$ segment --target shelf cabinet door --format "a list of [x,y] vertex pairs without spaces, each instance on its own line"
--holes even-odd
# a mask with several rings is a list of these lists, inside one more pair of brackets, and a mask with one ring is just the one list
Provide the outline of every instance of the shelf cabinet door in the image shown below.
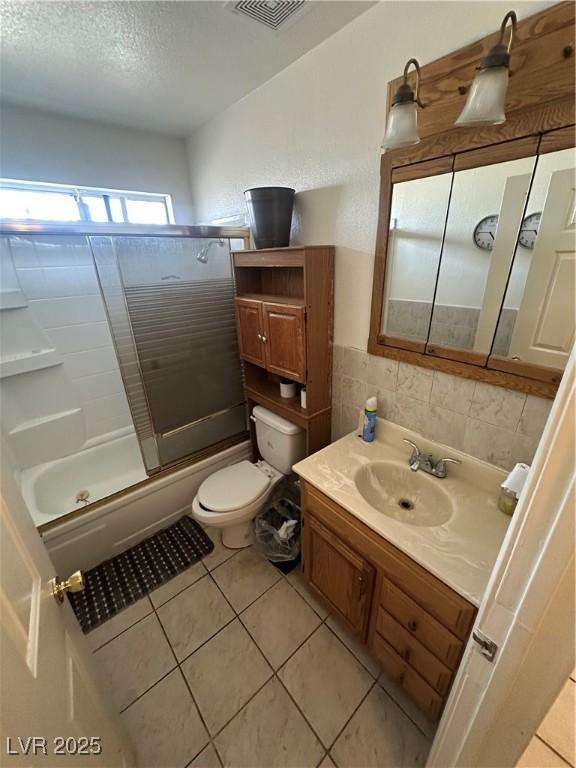
[[303,532],[303,558],[304,576],[310,583],[324,598],[333,610],[360,640],[365,641],[373,590],[375,572],[373,566],[358,555],[313,517],[306,514]]
[[303,306],[263,302],[262,306],[265,356],[266,368],[271,372],[295,381],[306,382],[305,325],[305,311]]
[[265,367],[265,350],[262,313],[262,302],[257,300],[235,298],[238,340],[240,356],[249,362]]

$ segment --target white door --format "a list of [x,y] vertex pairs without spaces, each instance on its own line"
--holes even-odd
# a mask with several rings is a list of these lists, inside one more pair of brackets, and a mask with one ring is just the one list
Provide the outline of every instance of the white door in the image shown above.
[[0,510],[0,766],[103,766],[107,768],[134,765],[132,748],[116,713],[101,692],[92,665],[87,645],[67,599],[59,605],[51,592],[51,580],[56,573],[21,496],[9,468],[3,466]]
[[565,367],[575,336],[576,224],[575,174],[573,168],[554,172],[550,182],[521,305],[518,314],[510,347],[510,356],[534,364],[561,369]]
[[427,763],[428,768],[510,768],[515,765],[574,668],[575,586],[575,554],[576,462],[574,434],[576,419],[576,355],[574,350],[570,357],[523,492],[510,524],[475,621],[473,632],[495,643],[495,655],[488,659],[485,649],[472,638],[468,642]]
[[508,275],[514,255],[519,228],[528,192],[531,177],[530,173],[508,177],[505,185],[493,248],[490,254],[490,264],[480,312],[474,346],[474,351],[489,354],[498,322],[501,307],[505,297]]

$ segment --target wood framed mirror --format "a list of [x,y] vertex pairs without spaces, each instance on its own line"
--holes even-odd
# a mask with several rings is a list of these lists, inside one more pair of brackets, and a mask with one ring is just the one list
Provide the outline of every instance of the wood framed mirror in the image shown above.
[[[553,398],[574,340],[576,309],[576,160],[574,124],[574,6],[564,2],[519,23],[511,61],[511,76],[507,102],[507,121],[501,125],[476,128],[453,128],[478,61],[494,43],[494,35],[421,68],[421,91],[425,106],[419,113],[421,143],[382,155],[380,203],[368,352],[547,397]],[[389,97],[399,84],[397,80],[389,82]]]

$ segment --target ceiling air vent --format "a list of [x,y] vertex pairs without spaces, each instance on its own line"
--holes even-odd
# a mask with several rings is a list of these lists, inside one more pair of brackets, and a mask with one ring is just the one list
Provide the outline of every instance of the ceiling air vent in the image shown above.
[[240,0],[234,4],[234,11],[241,13],[265,25],[275,31],[280,29],[290,19],[302,9],[307,0]]

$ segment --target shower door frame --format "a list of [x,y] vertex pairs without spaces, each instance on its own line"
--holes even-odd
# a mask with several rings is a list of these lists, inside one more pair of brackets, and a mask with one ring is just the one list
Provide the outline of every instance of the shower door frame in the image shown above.
[[[100,278],[96,261],[89,238],[101,236],[206,239],[243,240],[244,250],[250,248],[250,229],[246,227],[233,227],[206,225],[146,225],[80,222],[55,222],[27,219],[0,219],[0,235],[11,236],[81,236],[86,238],[91,250],[94,267],[100,284]],[[248,428],[244,431],[197,450],[181,458],[149,471],[140,436],[137,434],[139,448],[148,478],[138,483],[88,505],[80,510],[74,510],[46,524],[49,528],[55,523],[96,507],[102,503],[106,503],[113,497],[118,497],[162,476],[199,462],[248,439],[249,433]],[[123,368],[117,349],[106,299],[100,285],[100,294],[103,301],[118,363],[119,369],[135,429],[136,425]],[[153,423],[148,402],[143,374],[140,369],[140,376],[151,424]],[[231,276],[235,291],[234,272],[231,268]],[[242,359],[239,361],[243,372]],[[210,419],[213,415],[208,415],[205,419]]]

